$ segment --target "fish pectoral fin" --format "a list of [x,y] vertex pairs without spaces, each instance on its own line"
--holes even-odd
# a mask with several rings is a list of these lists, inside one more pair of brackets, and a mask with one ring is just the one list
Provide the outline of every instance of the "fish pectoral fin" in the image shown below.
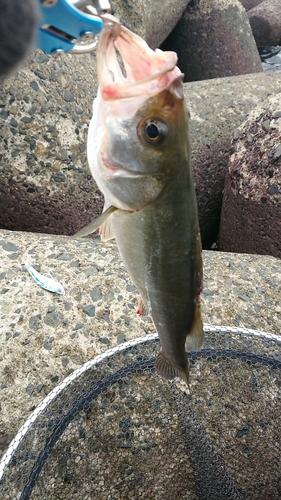
[[168,380],[174,379],[175,377],[179,377],[183,379],[189,385],[189,372],[188,361],[186,357],[186,363],[184,368],[179,368],[172,364],[170,360],[165,357],[162,351],[160,351],[157,357],[155,365],[156,370],[159,375]]
[[204,332],[202,318],[201,316],[200,303],[198,299],[196,306],[195,315],[193,323],[191,329],[186,338],[185,346],[185,350],[189,352],[191,351],[195,351],[201,348],[203,343],[204,337]]
[[104,225],[108,218],[114,211],[118,210],[115,206],[111,206],[100,215],[79,231],[70,237],[72,238],[83,237],[88,235],[94,232],[102,225]]

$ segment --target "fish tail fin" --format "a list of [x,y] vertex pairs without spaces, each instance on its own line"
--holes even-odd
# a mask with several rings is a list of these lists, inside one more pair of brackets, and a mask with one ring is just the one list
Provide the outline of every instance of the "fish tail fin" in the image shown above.
[[165,357],[162,351],[160,351],[157,357],[155,365],[156,370],[159,375],[168,380],[178,377],[182,378],[189,385],[189,370],[188,361],[186,357],[186,362],[183,368],[178,367],[172,364],[170,360]]
[[185,346],[185,350],[189,352],[197,350],[201,348],[203,343],[204,337],[204,332],[203,325],[200,308],[200,303],[198,299],[196,306],[195,315],[193,323],[191,329],[186,338]]

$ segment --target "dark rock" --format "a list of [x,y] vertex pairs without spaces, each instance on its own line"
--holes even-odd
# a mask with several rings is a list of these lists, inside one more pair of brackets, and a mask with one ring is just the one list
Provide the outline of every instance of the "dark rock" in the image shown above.
[[73,259],[73,255],[68,253],[64,253],[60,254],[57,258],[57,260],[67,261],[71,261]]
[[73,329],[74,331],[77,330],[78,330],[84,327],[84,323],[77,323]]
[[16,245],[10,242],[7,243],[3,241],[2,243],[0,240],[0,244],[5,251],[10,252],[18,251],[19,249]]
[[274,195],[279,193],[279,187],[277,185],[273,184],[268,187],[268,192],[270,195]]
[[66,102],[73,102],[74,100],[74,95],[71,91],[67,90],[65,90],[64,93],[63,97]]
[[33,384],[29,384],[26,388],[26,392],[31,396],[33,393],[35,389],[35,386]]
[[36,106],[32,106],[28,111],[28,113],[31,117],[32,116],[36,113],[37,109]]
[[36,331],[38,328],[42,319],[42,315],[40,314],[33,316],[29,319],[29,328],[32,330]]
[[43,346],[46,350],[50,350],[52,349],[52,345],[49,343],[45,341],[43,342]]
[[94,302],[95,302],[101,299],[102,298],[102,294],[101,290],[99,286],[95,286],[91,292],[90,294],[93,301]]
[[83,143],[79,145],[79,148],[81,152],[86,151],[86,146],[87,148],[86,143]]
[[4,120],[5,120],[9,117],[10,113],[9,110],[7,110],[3,108],[3,109],[0,110],[0,117]]
[[[11,441],[12,441],[13,437],[12,435],[8,434],[1,434],[0,437],[0,451],[4,451],[8,446]],[[1,411],[1,407],[0,405],[0,409]]]
[[83,308],[84,313],[91,317],[94,317],[95,315],[95,306],[92,304],[85,306]]
[[[36,146],[36,141],[33,139],[31,139],[30,142],[30,150],[34,150]],[[35,174],[35,171],[34,172]],[[39,174],[39,171],[38,172]]]
[[20,148],[13,148],[11,152],[11,156],[14,158],[15,158],[19,155],[21,151]]
[[61,313],[55,312],[48,312],[45,317],[44,320],[44,322],[45,324],[54,328],[58,326],[62,321],[63,320],[63,316]]
[[51,179],[52,179],[57,182],[65,182],[66,178],[66,176],[61,172],[55,172],[54,174],[53,172]]
[[34,70],[34,74],[40,78],[40,79],[45,80],[47,79],[45,75],[41,72],[38,70]]
[[31,87],[36,91],[38,91],[40,88],[37,81],[36,80],[32,80],[30,83]]
[[55,82],[57,81],[57,75],[55,71],[53,69],[51,72],[50,79]]
[[30,123],[32,120],[33,119],[29,116],[25,116],[21,118],[21,121],[25,123]]
[[120,333],[117,337],[117,344],[120,344],[125,342],[126,340],[125,335],[122,333]]
[[165,50],[174,50],[178,55],[178,65],[185,76],[185,81],[205,80],[213,78],[244,74],[262,72],[262,65],[249,23],[247,15],[245,11],[238,0],[230,0],[226,3],[219,0],[206,0],[189,4],[184,14],[173,31],[161,47]]
[[109,345],[111,343],[109,338],[105,337],[100,337],[99,340],[104,344]]
[[49,61],[50,56],[49,56],[46,54],[40,52],[38,53],[37,53],[35,58],[36,62],[39,62],[37,63],[41,64],[45,63]]
[[80,263],[79,260],[73,260],[70,264],[71,267],[80,267]]

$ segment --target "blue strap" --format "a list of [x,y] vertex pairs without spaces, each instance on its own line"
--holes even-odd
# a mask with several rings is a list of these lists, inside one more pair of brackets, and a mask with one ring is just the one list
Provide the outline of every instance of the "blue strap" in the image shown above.
[[[103,26],[103,22],[101,18],[97,16],[91,16],[79,10],[66,0],[59,0],[52,6],[44,6],[40,0],[39,1],[41,13],[41,17],[37,42],[38,47],[48,54],[58,50],[69,51],[75,46],[75,39],[80,39],[85,32],[92,32],[94,35],[100,32]],[[52,27],[56,29],[52,32]]]

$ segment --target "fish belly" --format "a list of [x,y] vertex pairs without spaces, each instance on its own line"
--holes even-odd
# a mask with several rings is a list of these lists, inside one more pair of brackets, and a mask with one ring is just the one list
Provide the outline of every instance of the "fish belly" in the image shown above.
[[185,342],[193,324],[196,311],[196,303],[199,293],[198,275],[200,274],[201,256],[200,247],[198,250],[198,231],[197,210],[195,198],[191,193],[183,192],[182,185],[180,190],[168,193],[159,200],[139,211],[133,212],[117,212],[112,215],[112,227],[123,262],[132,279],[142,296],[144,303],[152,317],[161,341],[162,351],[172,364],[181,367],[186,366]]

